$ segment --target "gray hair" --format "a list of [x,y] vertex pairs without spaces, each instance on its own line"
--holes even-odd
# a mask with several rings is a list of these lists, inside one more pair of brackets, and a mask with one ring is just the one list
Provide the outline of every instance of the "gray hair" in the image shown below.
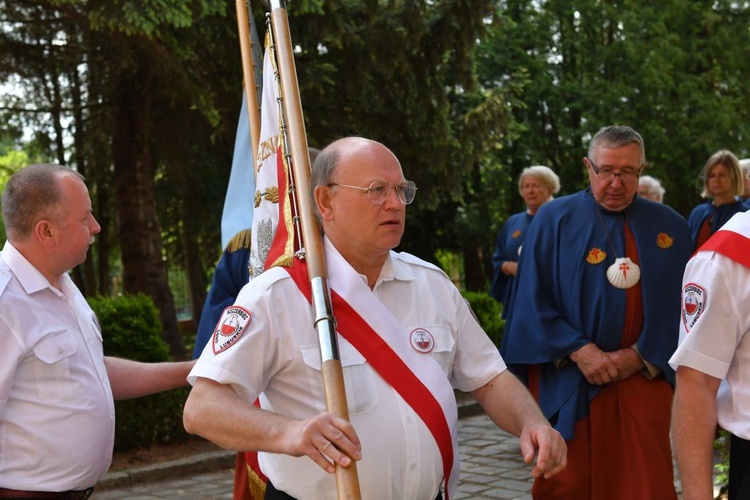
[[31,235],[37,222],[42,219],[58,220],[64,210],[63,203],[64,199],[58,180],[64,176],[72,176],[85,182],[85,178],[76,171],[62,165],[41,163],[29,165],[14,174],[9,180],[5,187],[2,197],[2,215],[9,241],[23,241]]
[[[329,145],[317,154],[311,168],[311,199],[315,201],[314,191],[317,186],[326,186],[332,183],[340,157],[339,149]],[[313,202],[314,212],[320,222],[321,217],[316,203]]]
[[560,188],[560,181],[558,175],[553,170],[546,166],[537,165],[535,166],[526,167],[520,174],[518,182],[519,192],[521,192],[523,180],[527,176],[531,176],[541,181],[544,186],[551,190],[551,194],[555,194],[559,192]]
[[649,192],[657,194],[660,202],[663,201],[663,198],[666,192],[665,188],[661,185],[660,181],[653,177],[648,175],[643,175],[639,177],[639,186],[644,186]]
[[630,127],[624,126],[612,125],[600,129],[594,136],[590,142],[588,150],[588,157],[599,161],[594,158],[597,147],[613,148],[617,148],[626,146],[630,144],[637,144],[641,151],[640,163],[637,167],[641,167],[646,164],[645,147],[642,136],[636,131]]

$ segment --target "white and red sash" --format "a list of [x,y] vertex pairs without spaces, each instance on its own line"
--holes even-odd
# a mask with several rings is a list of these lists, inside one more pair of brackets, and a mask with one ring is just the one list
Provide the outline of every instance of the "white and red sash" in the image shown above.
[[[395,389],[398,393],[421,418],[432,434],[440,451],[443,464],[446,500],[452,496],[457,485],[459,464],[456,433],[457,411],[454,393],[445,373],[436,361],[428,354],[417,353],[409,344],[409,330],[392,315],[357,273],[337,252],[326,252],[333,310],[336,318],[336,331],[359,351],[378,374]],[[295,259],[294,267],[286,269],[306,298],[311,302],[311,290],[306,265]]]
[[723,255],[741,264],[746,267],[750,268],[750,227],[747,223],[743,224],[743,220],[748,216],[744,213],[736,215],[699,248],[696,253],[704,251],[714,251]]

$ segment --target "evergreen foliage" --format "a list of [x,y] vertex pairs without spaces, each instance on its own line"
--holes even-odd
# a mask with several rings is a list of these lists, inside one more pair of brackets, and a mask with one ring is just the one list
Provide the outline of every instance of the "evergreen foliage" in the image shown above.
[[493,299],[486,292],[479,292],[465,291],[461,293],[469,303],[479,323],[495,345],[499,348],[504,330],[505,322],[500,316],[502,305]]
[[[138,295],[124,295],[116,298],[98,297],[87,299],[96,314],[102,331],[105,355],[145,362],[163,362],[171,360],[168,346],[160,336],[161,328],[158,312],[151,298],[141,294]],[[182,407],[189,391],[188,387],[135,399],[115,401],[116,414],[115,447],[118,451],[137,447],[148,448],[156,442],[173,441],[180,441],[188,438],[182,423]]]

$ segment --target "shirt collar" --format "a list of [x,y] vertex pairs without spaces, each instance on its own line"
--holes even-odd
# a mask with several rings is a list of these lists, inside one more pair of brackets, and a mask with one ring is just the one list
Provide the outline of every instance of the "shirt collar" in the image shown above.
[[[38,269],[31,264],[7,239],[6,242],[0,254],[8,267],[17,279],[28,295],[47,288],[54,290],[54,288]],[[63,275],[61,282],[63,285],[66,281],[67,275]]]
[[[400,259],[400,255],[394,251],[390,251],[381,269],[374,288],[377,288],[381,282],[398,280],[409,281],[416,279],[408,264]],[[325,249],[328,254],[327,259],[339,259],[346,262],[344,258],[327,237],[324,237],[324,243]],[[367,276],[358,273],[364,282],[367,283]]]

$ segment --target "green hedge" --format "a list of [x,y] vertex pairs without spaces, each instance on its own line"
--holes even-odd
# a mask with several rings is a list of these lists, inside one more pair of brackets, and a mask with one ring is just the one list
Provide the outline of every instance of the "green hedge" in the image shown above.
[[[89,304],[97,315],[102,329],[104,351],[105,355],[145,362],[157,362],[170,361],[169,348],[160,335],[162,329],[158,312],[151,298],[143,294],[114,297],[99,297],[88,299]],[[148,448],[156,442],[175,441],[184,441],[188,436],[183,427],[182,420],[182,411],[189,389],[183,388],[136,399],[115,401],[116,417],[115,450],[120,451],[137,447]]]
[[496,346],[499,348],[504,330],[505,322],[500,316],[501,312],[501,305],[485,292],[462,291],[462,295],[468,301],[480,324]]

